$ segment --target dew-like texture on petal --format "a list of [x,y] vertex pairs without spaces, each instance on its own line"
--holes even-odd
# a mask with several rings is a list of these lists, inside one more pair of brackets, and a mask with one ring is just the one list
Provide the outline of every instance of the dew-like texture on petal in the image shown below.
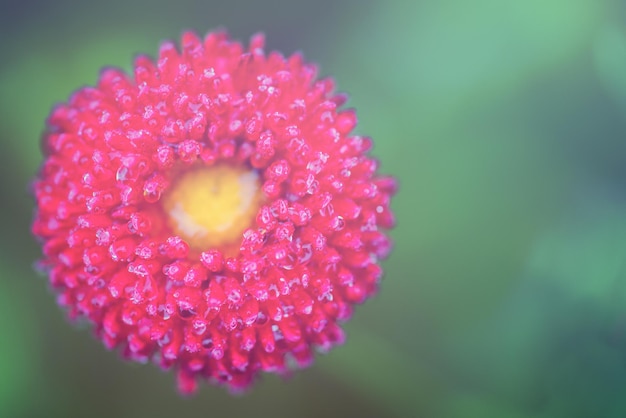
[[341,108],[346,96],[335,92],[332,79],[316,79],[316,66],[306,63],[299,54],[286,58],[275,51],[265,55],[262,35],[253,37],[247,50],[223,33],[209,33],[203,40],[189,32],[183,34],[180,49],[170,41],[162,44],[156,61],[141,55],[135,61],[133,75],[114,69],[104,69],[96,86],[82,88],[51,112],[43,140],[44,161],[33,186],[37,208],[32,230],[44,246],[41,265],[71,318],[84,317],[93,323],[96,334],[108,348],[120,347],[126,358],[143,362],[149,360],[177,371],[180,391],[194,392],[199,376],[237,391],[248,387],[260,371],[284,373],[293,358],[300,367],[312,363],[314,347],[325,351],[345,340],[340,323],[350,317],[353,307],[376,293],[382,274],[380,262],[392,248],[386,232],[395,223],[389,205],[396,188],[395,179],[377,175],[377,162],[368,155],[371,139],[350,134],[357,123],[354,110]]

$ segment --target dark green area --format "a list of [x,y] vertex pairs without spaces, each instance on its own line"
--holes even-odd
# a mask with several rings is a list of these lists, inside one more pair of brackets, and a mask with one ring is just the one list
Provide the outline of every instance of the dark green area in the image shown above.
[[[626,416],[626,38],[626,6],[611,0],[517,0],[220,1],[181,0],[81,2],[62,0],[51,2],[3,2],[0,11],[0,201],[0,417],[193,417],[303,417],[574,418]],[[28,186],[40,162],[39,139],[52,104],[65,100],[76,87],[95,83],[100,67],[113,64],[128,69],[137,52],[155,54],[160,40],[177,37],[187,27],[203,33],[218,27],[227,28],[235,39],[246,40],[258,30],[267,33],[267,50],[302,51],[308,60],[320,63],[322,75],[334,75],[340,90],[349,92],[360,119],[358,134],[372,135],[383,172],[398,176],[402,188],[393,204],[399,224],[392,234],[397,246],[385,265],[386,275],[379,296],[360,307],[346,326],[348,341],[287,381],[267,375],[249,394],[233,397],[221,389],[203,385],[197,396],[186,400],[176,393],[173,376],[154,367],[129,364],[104,349],[85,326],[68,324],[46,282],[31,267],[40,250],[29,234],[33,205]]]

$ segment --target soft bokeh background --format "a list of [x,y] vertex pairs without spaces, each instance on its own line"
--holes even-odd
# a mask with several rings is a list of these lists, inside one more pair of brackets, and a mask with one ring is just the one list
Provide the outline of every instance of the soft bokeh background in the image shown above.
[[[506,417],[625,417],[626,407],[626,4],[605,0],[387,0],[315,1],[109,0],[101,2],[3,0],[0,15],[0,417],[357,417],[501,418]],[[28,232],[34,204],[27,187],[41,160],[38,144],[48,110],[80,85],[93,84],[102,65],[129,67],[137,52],[156,53],[159,41],[178,37],[185,27],[204,32],[222,26],[243,42],[258,30],[267,33],[268,48],[290,53],[300,49],[309,60],[320,63],[323,75],[333,74],[341,91],[348,91],[360,117],[359,133],[373,136],[383,171],[401,179],[401,191],[393,203],[399,222],[393,233],[397,248],[385,265],[387,273],[379,296],[359,308],[347,328],[348,344],[318,358],[315,365],[286,381],[266,375],[249,395],[233,397],[220,388],[205,386],[189,400],[177,395],[173,377],[151,365],[126,364],[92,337],[89,330],[68,324],[47,284],[31,267],[40,251]]]

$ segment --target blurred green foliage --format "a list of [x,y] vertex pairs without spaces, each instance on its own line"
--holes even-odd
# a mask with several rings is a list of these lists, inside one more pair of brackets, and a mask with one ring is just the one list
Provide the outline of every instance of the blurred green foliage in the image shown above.
[[[315,417],[320,416],[481,418],[522,417],[626,417],[626,274],[626,118],[626,5],[610,0],[474,0],[262,1],[110,1],[101,3],[61,1],[30,4],[7,1],[1,6],[0,117],[0,192],[2,196],[0,275],[0,416],[126,417],[145,416],[196,416]],[[93,339],[83,325],[69,326],[43,279],[30,268],[40,251],[28,233],[33,203],[27,187],[40,162],[39,140],[49,109],[81,85],[94,84],[101,66],[114,65],[129,69],[135,53],[155,54],[160,40],[177,37],[187,27],[203,33],[217,27],[227,28],[235,38],[244,40],[257,31],[265,31],[269,47],[289,54],[298,49],[321,66],[322,75],[334,75],[341,91],[348,91],[360,118],[358,133],[373,136],[383,172],[398,176],[402,189],[393,202],[399,225],[392,233],[396,243],[379,296],[357,309],[353,320],[346,325],[347,344],[318,359],[312,368],[295,374],[288,382],[268,375],[250,394],[235,398],[220,389],[204,387],[196,397],[182,400],[175,391],[172,377],[152,367],[124,363]]]

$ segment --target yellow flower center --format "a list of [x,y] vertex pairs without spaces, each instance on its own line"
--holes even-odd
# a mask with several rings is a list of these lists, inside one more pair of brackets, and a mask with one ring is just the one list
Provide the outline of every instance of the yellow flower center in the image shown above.
[[164,197],[163,206],[168,216],[169,225],[175,233],[185,240],[192,248],[202,251],[210,248],[223,247],[237,244],[244,230],[252,224],[262,199],[259,177],[256,171],[224,164],[214,166],[196,168],[182,174]]

